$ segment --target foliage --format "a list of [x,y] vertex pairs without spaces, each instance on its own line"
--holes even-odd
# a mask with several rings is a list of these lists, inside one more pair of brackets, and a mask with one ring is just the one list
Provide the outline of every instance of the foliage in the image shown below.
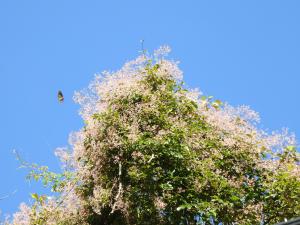
[[46,185],[50,184],[55,192],[61,192],[58,198],[51,199],[35,194],[31,196],[36,200],[32,207],[23,205],[8,224],[59,224],[63,225],[74,224],[128,224],[132,225],[165,224],[271,224],[300,215],[300,181],[299,158],[294,137],[286,132],[267,134],[256,127],[259,121],[257,113],[244,106],[235,108],[210,96],[206,97],[196,90],[188,90],[182,81],[182,74],[176,63],[165,59],[164,54],[169,51],[169,47],[162,47],[152,56],[144,54],[133,61],[126,63],[122,69],[114,73],[105,72],[94,80],[88,90],[76,94],[75,98],[82,106],[81,114],[86,124],[82,130],[73,134],[72,149],[70,153],[60,152],[66,166],[61,176],[48,171],[47,167],[36,168],[30,176],[36,179],[42,178]]

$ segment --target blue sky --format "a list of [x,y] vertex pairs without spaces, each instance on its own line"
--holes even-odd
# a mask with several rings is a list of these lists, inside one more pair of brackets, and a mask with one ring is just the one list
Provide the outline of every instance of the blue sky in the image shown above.
[[[0,197],[18,190],[15,194],[0,202],[0,208],[4,214],[16,211],[20,201],[29,202],[31,192],[45,192],[41,185],[25,181],[26,170],[18,169],[19,165],[12,153],[13,149],[17,149],[25,160],[47,165],[56,172],[59,168],[59,163],[52,151],[57,147],[67,145],[69,133],[82,127],[82,121],[78,114],[79,107],[72,100],[73,92],[86,87],[95,74],[105,69],[116,70],[127,60],[136,57],[140,48],[140,39],[145,39],[145,48],[151,51],[164,43],[170,45],[173,50],[171,57],[181,61],[181,67],[185,74],[185,81],[191,87],[199,87],[205,94],[214,96],[233,105],[246,104],[261,114],[263,127],[274,131],[286,126],[299,137],[300,133],[299,107],[300,59],[300,1],[255,0],[247,1],[184,1],[154,0],[150,1],[124,0],[97,1],[59,0],[43,1],[0,0],[0,98],[1,102],[0,119]],[[65,103],[59,105],[55,96],[59,88],[64,91]]]

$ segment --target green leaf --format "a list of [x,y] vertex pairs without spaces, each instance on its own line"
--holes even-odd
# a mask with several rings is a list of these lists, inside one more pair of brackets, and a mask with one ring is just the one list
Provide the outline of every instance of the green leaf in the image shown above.
[[163,184],[161,184],[160,187],[164,190],[173,190],[173,186],[171,184],[167,183]]
[[187,203],[182,205],[181,205],[175,209],[178,211],[180,211],[186,209],[190,210],[193,206],[194,205],[188,204]]
[[31,196],[32,198],[38,201],[39,199],[39,197],[37,193],[32,193]]
[[176,207],[178,208],[175,210],[180,211],[184,209],[185,209],[185,205],[180,205],[182,206]]

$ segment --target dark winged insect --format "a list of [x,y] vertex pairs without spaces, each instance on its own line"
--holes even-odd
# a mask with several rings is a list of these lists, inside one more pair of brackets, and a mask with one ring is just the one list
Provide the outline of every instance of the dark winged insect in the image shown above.
[[64,99],[64,98],[63,94],[61,90],[59,90],[57,96],[59,102],[62,103],[63,103]]

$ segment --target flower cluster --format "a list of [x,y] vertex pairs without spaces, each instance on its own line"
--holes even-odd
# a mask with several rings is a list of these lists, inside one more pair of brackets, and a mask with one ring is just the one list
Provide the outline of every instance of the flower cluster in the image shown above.
[[287,132],[269,134],[257,127],[260,121],[259,115],[247,106],[234,107],[213,98],[204,96],[198,89],[190,90],[182,83],[182,73],[178,66],[178,62],[167,60],[166,57],[170,50],[169,46],[162,46],[151,56],[144,54],[132,61],[126,63],[118,72],[105,72],[95,77],[88,89],[76,93],[74,98],[81,106],[81,114],[85,122],[85,128],[72,134],[70,138],[71,150],[59,149],[55,152],[62,160],[65,169],[74,175],[60,184],[60,197],[49,200],[36,196],[36,202],[30,207],[22,204],[20,209],[7,224],[17,225],[42,224],[172,224],[191,223],[196,219],[200,223],[206,224],[212,221],[216,224],[271,224],[284,219],[300,215],[300,180],[299,157],[296,147],[295,137]]

